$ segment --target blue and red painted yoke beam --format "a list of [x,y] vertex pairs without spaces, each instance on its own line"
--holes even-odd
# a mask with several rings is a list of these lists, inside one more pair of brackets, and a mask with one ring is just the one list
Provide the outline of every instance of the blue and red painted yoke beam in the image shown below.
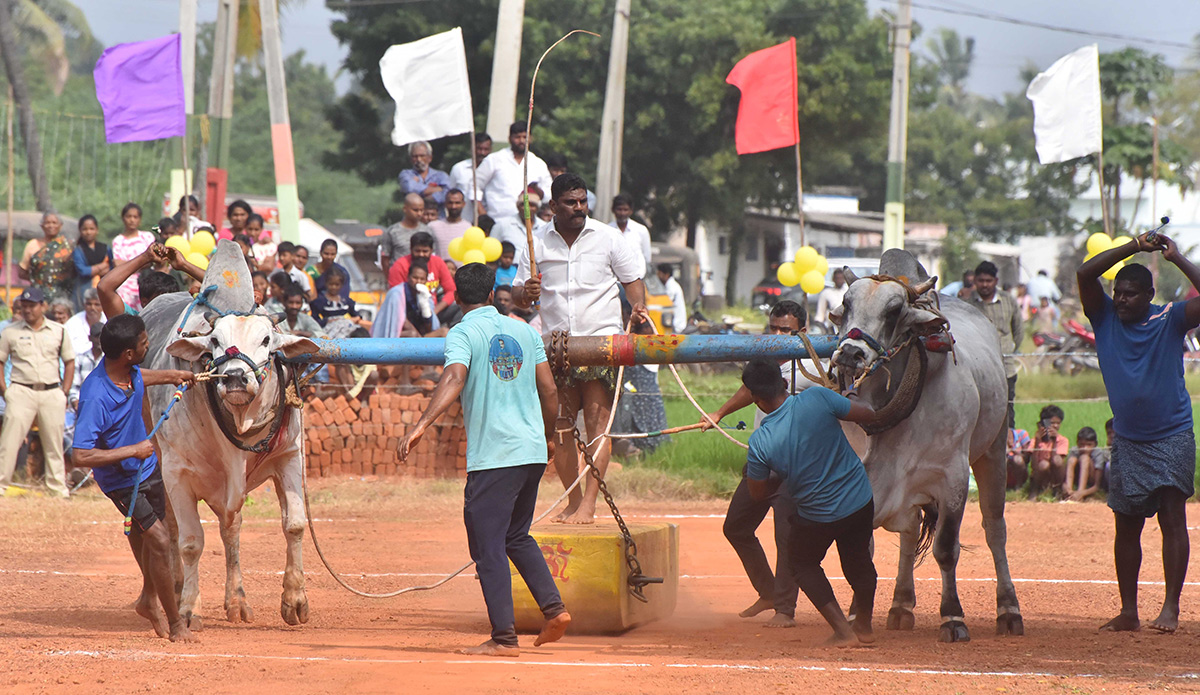
[[[673,364],[747,361],[753,359],[785,360],[807,358],[809,354],[802,340],[795,336],[721,334],[715,335],[692,334],[659,336],[623,335],[593,337],[570,337],[566,346],[571,366],[629,366],[637,364]],[[321,347],[317,353],[299,356],[293,361],[338,364],[439,365],[444,364],[444,340],[440,338],[348,338],[344,339],[313,339]],[[819,357],[830,357],[837,344],[837,336],[810,336]]]

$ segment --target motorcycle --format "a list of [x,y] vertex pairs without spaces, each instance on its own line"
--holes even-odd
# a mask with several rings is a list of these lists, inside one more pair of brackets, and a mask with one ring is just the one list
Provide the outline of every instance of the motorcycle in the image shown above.
[[1067,375],[1073,375],[1089,369],[1099,370],[1098,359],[1095,354],[1095,335],[1077,320],[1069,319],[1062,324],[1068,333],[1064,335],[1041,332],[1034,333],[1032,337],[1035,347],[1035,353],[1046,357],[1039,360],[1039,365],[1045,364],[1046,359],[1050,359],[1053,366],[1058,372]]

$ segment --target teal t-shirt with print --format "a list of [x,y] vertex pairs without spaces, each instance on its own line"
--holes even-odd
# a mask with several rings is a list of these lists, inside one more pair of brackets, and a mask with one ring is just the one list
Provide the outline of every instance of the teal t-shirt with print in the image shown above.
[[461,364],[468,368],[468,376],[461,397],[467,440],[467,468],[469,472],[547,462],[545,430],[535,377],[536,365],[547,361],[542,337],[525,323],[500,315],[494,307],[486,306],[471,311],[449,331],[445,341],[445,365]]

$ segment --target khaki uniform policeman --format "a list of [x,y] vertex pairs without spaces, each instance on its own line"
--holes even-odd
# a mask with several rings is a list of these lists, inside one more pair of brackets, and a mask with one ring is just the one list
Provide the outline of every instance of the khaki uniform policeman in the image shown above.
[[[0,430],[0,494],[9,485],[15,466],[18,450],[36,418],[45,458],[45,480],[50,491],[64,498],[70,496],[65,481],[63,438],[67,393],[73,380],[75,356],[70,339],[63,325],[45,318],[45,296],[39,288],[27,288],[16,301],[19,319],[0,333],[0,371],[4,362],[12,360],[11,383],[6,387],[0,378],[0,394],[6,401],[3,426]],[[60,359],[65,367],[60,374]]]

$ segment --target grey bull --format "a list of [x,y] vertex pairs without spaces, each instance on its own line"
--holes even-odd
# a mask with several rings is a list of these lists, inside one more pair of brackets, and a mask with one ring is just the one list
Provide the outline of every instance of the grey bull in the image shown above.
[[[970,640],[956,586],[956,567],[960,551],[959,534],[968,493],[969,469],[975,473],[986,540],[993,557],[997,580],[997,634],[1023,634],[1023,623],[1006,556],[1005,495],[1005,450],[1007,430],[1007,387],[997,334],[990,321],[974,308],[956,299],[937,296],[933,281],[908,252],[891,250],[883,255],[879,276],[858,279],[847,271],[850,287],[833,318],[840,326],[840,343],[831,360],[845,386],[858,380],[860,396],[874,405],[880,420],[866,428],[870,438],[864,461],[874,492],[875,524],[900,535],[900,556],[894,595],[887,621],[888,629],[913,629],[916,599],[913,575],[915,560],[931,547],[942,577],[940,642],[957,642]],[[954,337],[954,353],[926,351],[921,337],[939,336],[946,327]]]
[[[284,403],[283,366],[277,363],[278,355],[293,356],[317,349],[311,340],[279,333],[267,315],[217,315],[200,307],[188,312],[192,297],[180,292],[156,297],[141,313],[151,340],[145,367],[153,369],[184,369],[199,372],[209,367],[221,377],[189,388],[154,438],[162,461],[164,483],[178,528],[178,548],[183,568],[179,610],[194,631],[200,627],[198,567],[205,541],[196,504],[203,499],[218,518],[226,559],[225,615],[232,622],[252,620],[253,614],[245,596],[239,554],[241,511],[248,492],[271,480],[278,495],[287,550],[281,605],[282,618],[291,625],[307,622],[309,613],[301,555],[305,516],[302,488],[301,436],[303,432],[300,411]],[[222,241],[205,276],[204,287],[218,286],[208,299],[221,310],[250,313],[254,306],[249,270],[233,242]],[[173,386],[149,388],[150,411],[156,418],[167,407],[173,395]]]

